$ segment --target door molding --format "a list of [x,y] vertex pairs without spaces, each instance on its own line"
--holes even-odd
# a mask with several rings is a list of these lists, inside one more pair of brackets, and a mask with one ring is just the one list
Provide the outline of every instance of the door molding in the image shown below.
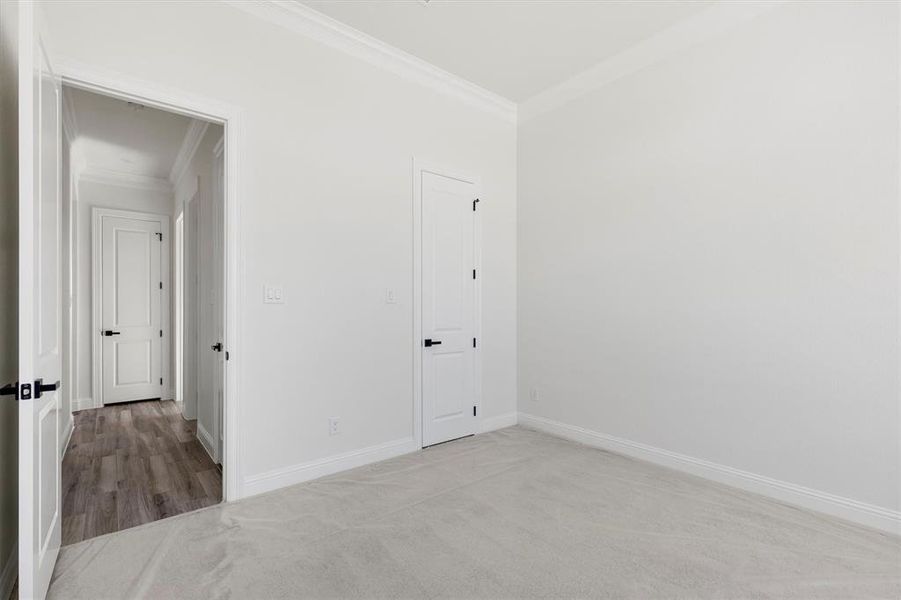
[[[482,190],[480,178],[467,173],[462,170],[415,158],[412,159],[413,175],[412,213],[413,217],[413,333],[412,345],[413,361],[413,438],[417,449],[422,449],[423,433],[422,417],[423,413],[422,378],[422,215],[422,173],[430,173],[473,184],[475,188],[476,197],[481,199]],[[482,350],[483,346],[482,325],[482,234],[481,209],[473,210],[474,262],[478,275],[473,286],[475,333],[478,343],[474,351],[474,404],[477,408],[476,432],[480,431],[484,413],[482,398]]]
[[172,287],[170,245],[170,215],[97,207],[92,207],[91,236],[92,293],[91,300],[92,313],[91,320],[91,334],[92,388],[93,408],[100,408],[104,406],[102,378],[102,343],[98,334],[102,323],[102,255],[101,249],[102,231],[102,218],[107,217],[115,217],[154,222],[159,222],[163,238],[161,243],[160,278],[164,282],[160,302],[160,327],[166,334],[161,345],[161,376],[165,385],[161,390],[161,399],[166,399],[167,385],[171,387],[172,382],[170,370],[172,331],[170,324],[170,296]]
[[57,71],[66,85],[224,125],[225,134],[225,263],[226,267],[225,294],[225,346],[230,354],[230,360],[226,362],[224,411],[225,427],[223,477],[223,498],[227,503],[245,496],[240,460],[240,379],[242,360],[241,350],[240,293],[243,281],[243,249],[240,224],[239,169],[241,164],[244,115],[241,108],[169,86],[135,78],[125,72],[97,68],[61,57],[56,63]]

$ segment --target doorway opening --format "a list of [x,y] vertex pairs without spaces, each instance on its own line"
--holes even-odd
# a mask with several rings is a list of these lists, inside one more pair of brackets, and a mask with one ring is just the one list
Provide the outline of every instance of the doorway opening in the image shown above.
[[64,345],[64,364],[71,364],[67,394],[73,410],[73,429],[62,460],[62,545],[69,544],[215,504],[224,499],[226,366],[225,124],[70,84],[64,80],[62,99],[64,123],[63,155],[67,160],[69,174],[62,193],[71,239],[68,244],[69,288],[63,326],[69,332]]

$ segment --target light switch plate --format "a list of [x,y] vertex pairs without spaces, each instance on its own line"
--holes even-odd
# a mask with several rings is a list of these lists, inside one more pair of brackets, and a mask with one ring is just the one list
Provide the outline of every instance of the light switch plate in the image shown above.
[[391,288],[387,288],[386,293],[385,300],[386,304],[397,304],[397,296],[395,290]]
[[267,284],[264,287],[264,303],[269,304],[285,304],[285,296],[283,287],[281,285]]

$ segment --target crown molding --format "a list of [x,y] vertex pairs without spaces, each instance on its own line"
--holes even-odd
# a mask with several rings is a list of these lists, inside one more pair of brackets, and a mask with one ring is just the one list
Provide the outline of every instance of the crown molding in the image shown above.
[[177,154],[169,175],[169,181],[173,186],[177,185],[186,172],[191,161],[196,153],[209,126],[209,122],[193,119],[188,127],[181,145]]
[[455,98],[466,104],[485,111],[512,123],[517,121],[517,107],[514,102],[437,67],[423,60],[342,23],[294,0],[223,0],[229,5],[267,21],[308,37],[437,91]]
[[174,189],[173,184],[167,179],[128,173],[95,166],[86,166],[78,176],[79,182],[90,182],[142,190],[172,194]]
[[786,0],[774,0],[769,2],[720,2],[691,16],[576,75],[531,97],[520,104],[518,112],[519,122],[522,123],[563,106],[614,81],[636,72],[685,50],[719,36],[741,24],[786,3]]

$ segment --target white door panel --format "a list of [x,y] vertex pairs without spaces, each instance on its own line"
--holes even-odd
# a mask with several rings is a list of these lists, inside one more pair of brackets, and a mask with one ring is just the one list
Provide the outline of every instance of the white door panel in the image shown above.
[[18,3],[19,65],[19,372],[20,393],[19,414],[19,596],[24,599],[45,597],[59,550],[61,537],[60,438],[61,317],[61,157],[60,88],[35,30],[34,9],[32,3]]
[[422,361],[423,445],[427,446],[472,434],[476,432],[475,359],[474,340],[476,336],[474,267],[475,261],[474,215],[472,209],[475,192],[474,184],[424,171],[421,178],[422,219],[422,329],[424,340]]
[[97,333],[101,338],[103,400],[104,404],[161,397],[161,355],[162,351],[161,322],[161,224],[158,220],[102,215],[100,219],[101,235],[101,330]]

